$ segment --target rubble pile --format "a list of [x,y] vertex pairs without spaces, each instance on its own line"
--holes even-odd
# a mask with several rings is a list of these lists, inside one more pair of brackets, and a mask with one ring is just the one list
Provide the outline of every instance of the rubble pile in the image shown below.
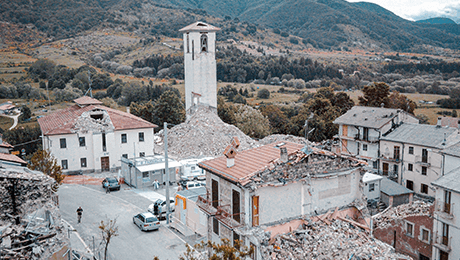
[[327,225],[320,222],[314,222],[305,224],[299,229],[287,234],[281,234],[271,239],[269,243],[262,243],[261,250],[263,259],[411,259],[410,257],[394,253],[394,248],[376,239],[369,237],[367,233],[347,222],[339,220],[333,220]]
[[[207,107],[200,106],[194,114],[183,123],[179,124],[168,130],[168,155],[176,159],[181,159],[201,157],[214,157],[221,156],[225,148],[231,141],[233,137],[238,137],[240,144],[239,150],[244,150],[258,146],[258,142],[247,136],[235,126],[225,123],[219,118],[217,114]],[[159,143],[156,144],[155,152],[164,153],[164,144],[163,142],[164,134],[162,130],[156,135],[161,138]]]
[[[265,145],[281,141],[287,141],[300,144],[306,144],[306,139],[303,137],[296,136],[290,135],[278,134],[274,134],[269,136],[268,136],[260,140],[259,141],[260,145]],[[313,143],[309,142],[310,145],[313,145],[311,144]]]
[[55,183],[53,179],[41,173],[17,172],[0,169],[0,197],[2,200],[0,207],[0,237],[1,259],[50,259],[53,254],[69,244],[58,208],[55,202],[55,196],[51,189],[52,184]]
[[422,201],[413,201],[412,203],[399,205],[400,206],[389,208],[381,213],[373,216],[374,228],[385,228],[391,225],[393,220],[397,219],[403,219],[407,217],[414,216],[427,216],[431,215],[430,209],[433,204]]

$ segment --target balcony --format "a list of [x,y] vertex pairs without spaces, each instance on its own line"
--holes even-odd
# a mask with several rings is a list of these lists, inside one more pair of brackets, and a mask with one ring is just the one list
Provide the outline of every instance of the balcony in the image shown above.
[[204,212],[208,215],[213,216],[226,226],[232,229],[238,227],[242,226],[242,224],[236,220],[235,221],[235,216],[239,216],[237,218],[241,219],[241,215],[245,213],[231,214],[230,215],[229,210],[231,210],[230,205],[225,205],[214,207],[211,200],[203,197],[202,196],[198,196],[197,204],[196,205]]
[[454,204],[449,204],[442,201],[437,201],[435,207],[435,213],[440,217],[446,220],[453,220],[454,216],[452,213],[453,212]]
[[380,156],[379,159],[385,161],[393,162],[395,163],[399,163],[400,161],[399,155],[398,157],[392,157]]
[[390,171],[384,171],[380,170],[382,171],[376,171],[374,172],[382,176],[387,176],[390,180],[397,181],[398,177],[398,172]]
[[422,156],[415,156],[415,160],[416,164],[420,164],[421,166],[430,167],[431,165],[430,161],[429,163],[428,161],[428,157]]
[[372,143],[380,141],[378,137],[368,136],[361,137],[360,134],[356,134],[352,137],[356,140],[364,141]]

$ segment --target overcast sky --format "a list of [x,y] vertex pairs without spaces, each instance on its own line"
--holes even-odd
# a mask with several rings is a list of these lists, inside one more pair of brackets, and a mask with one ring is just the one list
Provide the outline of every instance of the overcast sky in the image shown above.
[[[450,18],[460,24],[460,0],[364,0],[366,2],[371,2],[379,5],[401,17],[411,20],[419,20],[436,17],[446,17]],[[350,2],[359,2],[363,0],[347,0]]]

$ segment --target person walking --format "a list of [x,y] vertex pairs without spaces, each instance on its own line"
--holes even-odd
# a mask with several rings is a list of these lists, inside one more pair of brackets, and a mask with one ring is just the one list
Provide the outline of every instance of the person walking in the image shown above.
[[76,210],[77,214],[77,217],[78,223],[81,223],[82,214],[83,210],[81,207],[81,206]]
[[155,190],[159,189],[159,183],[157,179],[155,179],[155,182],[154,180],[153,185]]

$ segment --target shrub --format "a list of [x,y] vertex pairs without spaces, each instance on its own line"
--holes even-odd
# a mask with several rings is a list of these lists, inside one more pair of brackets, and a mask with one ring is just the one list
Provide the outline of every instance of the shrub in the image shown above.
[[262,89],[258,91],[257,96],[258,98],[265,99],[269,99],[270,97],[270,92],[266,89]]

